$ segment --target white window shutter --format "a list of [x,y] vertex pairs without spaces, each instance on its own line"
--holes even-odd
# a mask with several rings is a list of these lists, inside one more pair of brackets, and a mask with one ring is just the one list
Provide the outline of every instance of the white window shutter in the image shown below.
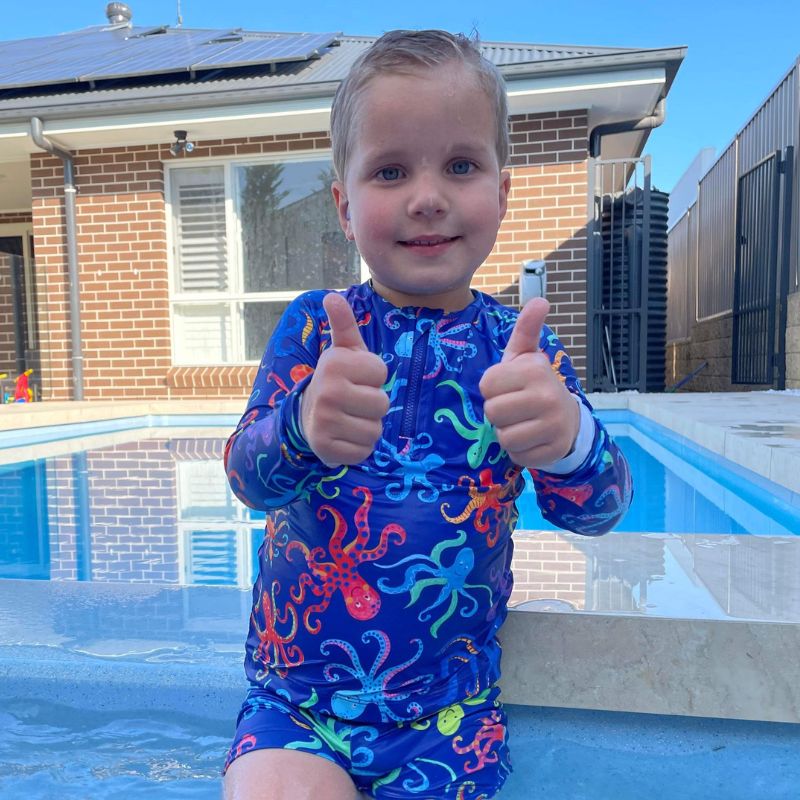
[[177,278],[179,293],[210,292],[225,292],[228,287],[226,224],[224,173],[222,167],[173,170],[173,202],[175,209]]

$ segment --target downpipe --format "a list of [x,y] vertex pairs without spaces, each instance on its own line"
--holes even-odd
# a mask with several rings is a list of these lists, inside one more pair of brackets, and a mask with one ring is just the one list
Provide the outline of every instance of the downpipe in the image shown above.
[[69,301],[71,332],[71,351],[73,399],[77,401],[83,400],[83,364],[80,311],[80,291],[77,246],[76,213],[76,192],[73,157],[71,153],[58,147],[44,136],[41,119],[34,116],[30,122],[31,137],[38,147],[60,158],[63,162],[64,174],[65,228],[66,237],[69,287]]

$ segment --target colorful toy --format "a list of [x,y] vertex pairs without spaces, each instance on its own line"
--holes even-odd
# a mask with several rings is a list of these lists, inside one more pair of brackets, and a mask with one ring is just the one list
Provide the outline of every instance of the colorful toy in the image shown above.
[[15,392],[13,402],[18,403],[33,402],[33,391],[29,386],[29,376],[33,374],[33,369],[28,369],[18,376],[15,383]]

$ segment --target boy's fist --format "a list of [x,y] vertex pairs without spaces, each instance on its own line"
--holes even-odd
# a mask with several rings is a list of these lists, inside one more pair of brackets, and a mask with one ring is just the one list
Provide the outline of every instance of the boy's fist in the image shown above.
[[501,362],[487,369],[480,382],[479,387],[484,399],[484,414],[495,428],[498,441],[517,465],[528,468],[535,468],[558,461],[567,455],[575,442],[580,425],[580,410],[577,403],[552,370],[550,360],[539,349],[540,332],[549,310],[549,303],[542,298],[534,298],[527,303],[519,315]]
[[302,426],[309,445],[319,459],[329,466],[348,465],[359,463],[371,454],[382,432],[382,419],[389,410],[389,396],[382,388],[387,378],[387,368],[379,356],[368,351],[359,331],[351,308],[343,297],[335,293],[328,293],[322,301],[329,320],[331,332],[331,346],[321,355],[313,376],[303,393],[302,410]]

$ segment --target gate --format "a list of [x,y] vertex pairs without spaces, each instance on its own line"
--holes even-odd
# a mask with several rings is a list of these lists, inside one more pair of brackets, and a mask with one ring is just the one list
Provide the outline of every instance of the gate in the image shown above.
[[[788,211],[791,207],[791,179],[792,147],[783,159],[779,149],[763,159],[738,179],[734,281],[731,383],[735,384],[768,385],[781,389],[785,388],[785,319],[788,285],[789,250],[788,243],[789,228]],[[783,204],[781,200],[781,174],[785,176]]]

